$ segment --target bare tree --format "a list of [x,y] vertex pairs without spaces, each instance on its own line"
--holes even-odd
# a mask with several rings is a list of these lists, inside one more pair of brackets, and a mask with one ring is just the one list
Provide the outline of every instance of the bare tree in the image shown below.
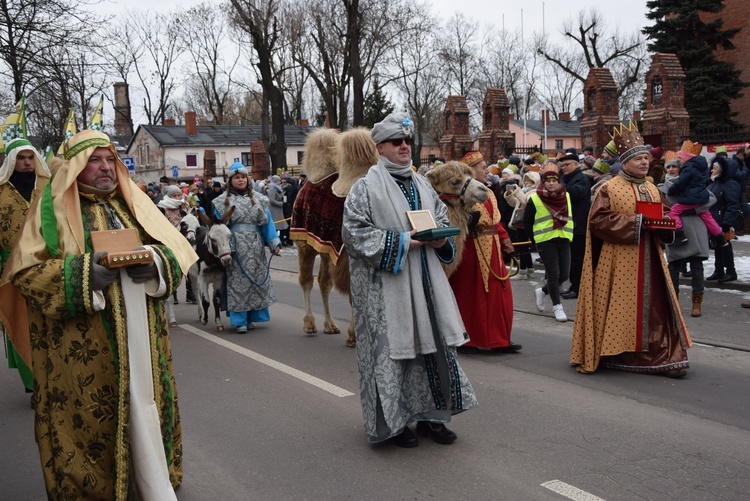
[[134,71],[144,93],[143,111],[149,124],[159,124],[169,115],[169,104],[176,86],[174,67],[185,48],[183,41],[179,36],[180,14],[176,13],[169,14],[134,11],[126,17],[125,24],[133,34],[132,45],[126,47],[131,53]]
[[250,37],[254,51],[257,57],[256,67],[260,75],[260,82],[264,93],[263,109],[267,111],[266,98],[271,109],[271,120],[272,134],[268,143],[268,150],[270,154],[274,171],[287,169],[286,156],[284,102],[283,93],[277,85],[274,69],[274,59],[280,45],[285,42],[281,38],[282,29],[278,17],[282,4],[280,0],[231,0],[234,14],[233,21],[237,28],[245,32]]
[[462,12],[456,12],[453,17],[448,20],[441,34],[441,41],[439,52],[444,72],[448,78],[450,93],[466,96],[475,85],[475,79],[478,72],[478,50],[476,45],[477,41],[478,23],[467,19]]
[[41,85],[44,85],[43,70],[52,52],[58,47],[89,46],[89,40],[94,27],[103,22],[98,17],[84,10],[86,0],[0,0],[0,60],[5,67],[3,73],[9,77],[16,101],[25,94],[29,95]]
[[583,65],[575,58],[571,58],[571,53],[560,46],[543,46],[538,48],[538,52],[561,70],[566,72],[583,83],[588,75],[588,69],[596,67],[614,69],[613,76],[618,85],[618,98],[628,92],[629,88],[638,82],[646,55],[642,48],[644,41],[638,29],[629,35],[623,35],[616,29],[608,29],[603,17],[597,10],[593,9],[588,12],[584,11],[579,12],[576,23],[569,19],[563,24],[562,31],[569,44],[576,48],[583,61]]
[[224,124],[227,120],[227,107],[230,102],[231,96],[237,89],[232,76],[237,69],[240,56],[239,49],[228,40],[229,28],[225,10],[207,2],[190,8],[183,13],[179,29],[179,35],[191,61],[192,77],[189,95],[196,111],[200,111],[204,117],[210,116],[209,122],[216,124]]
[[[413,163],[420,165],[420,154],[426,136],[438,142],[442,133],[442,109],[448,90],[448,85],[443,77],[443,70],[440,64],[441,58],[437,28],[439,25],[431,15],[426,5],[410,3],[403,6],[395,32],[396,36],[393,48],[393,73],[389,75],[385,74],[398,88],[405,102],[405,107],[414,121],[416,130],[416,139],[413,151]],[[384,73],[390,66],[384,65]]]

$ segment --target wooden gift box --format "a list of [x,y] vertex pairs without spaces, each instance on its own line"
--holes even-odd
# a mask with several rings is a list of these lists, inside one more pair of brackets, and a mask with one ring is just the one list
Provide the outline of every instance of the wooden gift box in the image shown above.
[[94,252],[104,251],[108,253],[100,259],[100,264],[108,268],[116,268],[135,265],[146,264],[153,262],[153,256],[151,251],[142,248],[136,229],[132,228],[128,229],[94,231],[90,233],[92,245]]

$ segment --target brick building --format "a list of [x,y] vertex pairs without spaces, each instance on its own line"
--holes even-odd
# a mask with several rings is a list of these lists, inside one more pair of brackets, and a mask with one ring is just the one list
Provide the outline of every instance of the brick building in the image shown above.
[[[731,40],[737,49],[726,51],[720,48],[716,52],[720,60],[734,62],[736,69],[741,70],[741,78],[745,83],[750,83],[750,63],[748,59],[750,55],[750,27],[748,27],[748,19],[750,19],[750,0],[725,0],[723,10],[718,14],[710,14],[702,13],[700,17],[705,21],[710,21],[718,17],[723,18],[723,29],[738,29],[742,30]],[[746,129],[750,131],[750,115],[747,111],[750,107],[750,86],[744,89],[744,95],[732,103],[732,110],[739,112],[735,117],[736,121],[745,125]]]

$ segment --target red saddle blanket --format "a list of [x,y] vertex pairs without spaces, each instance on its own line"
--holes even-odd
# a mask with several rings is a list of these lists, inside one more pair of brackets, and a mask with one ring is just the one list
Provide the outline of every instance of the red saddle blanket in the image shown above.
[[345,197],[339,197],[334,194],[331,188],[332,184],[339,178],[336,172],[317,183],[309,182],[305,183],[298,194],[293,208],[290,232],[290,239],[298,241],[304,241],[320,253],[328,254],[335,265],[343,249],[343,243],[341,235]]

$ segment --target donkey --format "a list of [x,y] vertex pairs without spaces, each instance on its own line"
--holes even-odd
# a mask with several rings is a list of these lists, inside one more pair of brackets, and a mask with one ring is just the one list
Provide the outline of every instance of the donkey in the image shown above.
[[[198,216],[205,225],[194,228],[195,250],[200,260],[190,268],[189,272],[193,284],[197,284],[198,290],[196,296],[198,298],[199,320],[203,325],[207,325],[209,304],[213,302],[217,329],[220,333],[224,331],[220,313],[225,279],[225,267],[232,261],[230,244],[231,232],[227,226],[235,207],[231,207],[220,220],[208,216],[198,211]],[[209,296],[209,287],[214,288]],[[188,225],[194,222],[186,221]],[[189,241],[190,236],[186,235]]]

